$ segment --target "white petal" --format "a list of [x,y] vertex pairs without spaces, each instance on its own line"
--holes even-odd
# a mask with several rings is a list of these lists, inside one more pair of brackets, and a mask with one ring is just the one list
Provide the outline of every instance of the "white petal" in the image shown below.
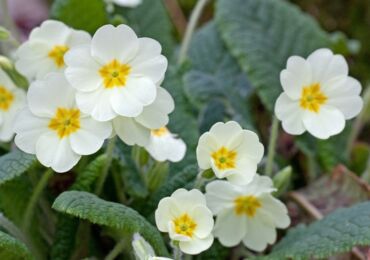
[[264,149],[263,145],[259,141],[257,134],[251,131],[247,130],[243,130],[233,136],[230,135],[230,141],[225,145],[228,149],[233,150],[237,152],[237,160],[240,160],[242,158],[246,158],[256,163],[260,162],[262,158],[264,153]]
[[71,32],[71,29],[61,22],[53,20],[47,20],[42,23],[40,27],[35,28],[31,33],[29,37],[30,40],[41,40],[50,44],[51,45],[61,45],[65,43]]
[[276,240],[276,231],[274,226],[267,220],[257,215],[252,218],[248,220],[247,225],[248,233],[244,236],[243,241],[244,245],[250,249],[257,251],[263,251],[267,246],[267,244],[273,244]]
[[70,33],[69,37],[67,40],[66,45],[70,47],[68,48],[75,47],[81,45],[83,45],[90,44],[91,40],[91,36],[86,32],[81,30],[72,30]]
[[126,63],[136,55],[139,46],[137,37],[135,33],[129,26],[125,25],[120,25],[117,27],[110,25],[104,25],[97,30],[93,37],[91,45],[91,53],[94,58],[99,59],[99,61],[105,64],[110,62],[115,59],[121,62]]
[[187,254],[194,255],[198,254],[206,250],[211,247],[212,244],[214,239],[212,235],[211,235],[204,239],[201,239],[195,238],[192,240],[187,242],[183,241],[180,241],[179,246],[181,250],[182,251]]
[[27,99],[29,107],[32,113],[38,116],[43,117],[54,117],[57,108],[61,107],[68,108],[72,107],[75,102],[75,91],[70,85],[65,78],[63,74],[57,73],[50,73],[42,80],[34,81],[31,85],[28,91],[27,95]]
[[142,112],[143,108],[143,104],[142,104],[125,88],[114,88],[112,91],[111,99],[110,100],[112,107],[116,114],[123,116],[132,118],[137,116]]
[[112,131],[112,127],[110,122],[99,122],[94,120],[90,118],[82,118],[80,121],[81,128],[70,136],[71,146],[73,151],[78,154],[83,155],[89,155],[94,153],[98,151],[102,147],[104,140],[110,136]]
[[148,129],[137,123],[134,119],[130,118],[124,117],[119,116],[113,120],[113,127],[115,131],[119,137],[122,141],[129,145],[133,145],[136,144],[140,146],[145,146],[149,143],[150,137],[150,129]]
[[238,216],[234,213],[233,209],[226,209],[221,211],[217,217],[214,232],[215,237],[219,239],[220,243],[224,246],[228,247],[232,247],[238,245],[247,232],[246,217],[242,216]]
[[303,116],[303,123],[308,132],[310,132],[314,136],[321,139],[326,139],[333,135],[340,133],[344,129],[345,125],[345,120],[343,114],[336,108],[326,105],[322,105],[319,112],[317,113],[306,111]]
[[275,105],[275,113],[278,119],[282,121],[282,126],[284,130],[288,133],[292,135],[299,135],[305,132],[305,129],[302,120],[303,114],[303,110],[299,106],[299,102],[291,99],[283,92],[278,98]]
[[7,74],[1,69],[0,70],[0,85],[8,90],[15,90],[16,88],[15,84],[13,82]]
[[201,205],[195,207],[190,214],[191,218],[194,220],[197,225],[197,226],[194,232],[197,237],[203,239],[209,236],[213,230],[214,222],[213,218],[212,213],[206,206]]
[[138,101],[143,105],[146,106],[150,104],[155,100],[157,93],[157,88],[153,82],[147,78],[137,78],[129,77],[127,81],[126,86],[122,88],[125,89]]
[[230,209],[234,207],[234,199],[241,194],[235,189],[233,185],[226,181],[222,181],[216,180],[207,184],[205,198],[206,196],[207,206],[210,208],[214,215],[218,215],[217,214],[224,209]]
[[157,57],[162,54],[161,53],[162,48],[159,42],[153,39],[145,37],[138,39],[139,49],[137,54],[133,60],[129,63],[133,66],[136,66],[149,60]]
[[176,203],[175,203],[173,198],[166,197],[166,198],[161,199],[161,201],[159,202],[157,210],[155,212],[155,218],[156,224],[158,228],[161,232],[168,232],[168,224],[181,214],[181,212],[178,208]]
[[219,145],[216,139],[213,135],[208,132],[205,132],[199,139],[198,144],[196,150],[197,159],[199,167],[202,169],[207,169],[211,168],[212,165],[212,161],[211,154],[219,148]]
[[37,158],[43,165],[47,167],[51,167],[54,171],[59,172],[66,172],[73,168],[77,163],[82,156],[76,154],[71,148],[68,138],[64,138],[62,139],[58,138],[57,134],[53,132],[49,132],[42,135],[38,140],[36,144],[36,154]]
[[180,139],[175,138],[171,133],[166,136],[162,137],[157,137],[152,135],[150,142],[145,148],[155,160],[160,161],[164,161],[168,160],[173,162],[177,162],[182,160],[185,155],[186,149],[186,144]]
[[[135,7],[142,3],[142,0],[113,0],[114,3],[121,6],[128,7]],[[159,257],[158,260],[160,259]]]
[[76,97],[76,102],[81,111],[92,116],[95,120],[100,121],[107,121],[111,120],[117,116],[117,113],[113,109],[111,105],[111,97],[114,91],[105,89],[102,87],[94,91],[90,92],[77,92]]
[[67,66],[65,73],[66,77],[72,86],[79,91],[92,91],[102,86],[103,80],[99,74],[99,70],[101,66],[91,57],[90,53],[90,49],[89,45],[81,45],[83,46],[76,47],[67,52],[64,57],[65,62]]
[[175,201],[179,207],[180,208],[191,209],[195,206],[201,205],[206,206],[206,200],[204,195],[197,189],[193,189],[189,191],[185,190],[187,189],[180,188],[175,191],[171,196],[171,197],[175,199]]
[[241,126],[236,122],[234,121],[230,121],[226,123],[219,122],[213,125],[210,130],[209,133],[213,135],[216,138],[217,142],[223,145],[229,143],[230,139],[239,134],[242,130]]
[[288,59],[287,64],[287,69],[283,70],[280,75],[280,81],[285,92],[289,97],[293,99],[297,99],[301,96],[302,88],[312,83],[312,76],[311,67],[309,63],[304,59],[298,56],[293,56]]
[[170,94],[164,88],[158,87],[157,90],[157,95],[153,103],[147,106],[145,106],[141,114],[134,119],[146,127],[152,129],[157,129],[167,124],[169,120],[168,114],[174,110],[174,102]]
[[269,194],[265,194],[258,198],[261,200],[262,208],[261,210],[270,217],[271,221],[273,221],[274,225],[279,228],[287,228],[290,224],[290,220],[286,206],[279,200],[275,198]]

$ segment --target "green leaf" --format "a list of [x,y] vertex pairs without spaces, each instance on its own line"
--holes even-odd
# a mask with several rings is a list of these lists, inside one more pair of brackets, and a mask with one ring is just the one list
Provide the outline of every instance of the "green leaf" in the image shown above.
[[33,258],[30,252],[24,244],[18,240],[7,234],[1,231],[0,232],[0,259],[22,260],[29,259],[33,259]]
[[169,255],[160,233],[147,220],[134,210],[121,204],[112,202],[105,201],[90,193],[77,191],[69,191],[63,193],[57,197],[52,207],[56,210],[91,222],[96,224],[110,227],[131,235],[136,232],[140,233],[153,247],[158,255],[164,256]]
[[2,26],[0,26],[0,41],[3,41],[8,40],[11,34],[10,34],[9,30],[8,30]]
[[19,150],[14,151],[0,157],[0,185],[17,177],[21,175],[29,169],[36,161],[36,157],[33,155],[27,154]]
[[297,55],[306,56],[316,49],[330,45],[329,37],[318,25],[312,18],[301,12],[298,8],[284,0],[218,0],[216,7],[216,22],[223,38],[234,57],[238,60],[242,68],[247,74],[249,79],[256,90],[264,105],[272,112],[276,100],[278,96],[282,91],[279,81],[279,75],[281,70],[285,68],[287,59],[292,55]]
[[[79,221],[74,218],[67,216],[63,214],[59,214],[56,227],[56,231],[52,248],[51,252],[51,256],[53,260],[65,260],[70,259],[75,245],[75,235],[77,232]],[[93,190],[93,186],[103,170],[106,160],[106,156],[107,155],[103,154],[90,163],[85,170],[80,173],[74,183],[70,188],[70,190],[89,191]]]
[[186,94],[193,103],[201,109],[209,102],[216,98],[220,99],[225,103],[225,107],[229,110],[231,118],[238,121],[246,128],[253,129],[252,117],[250,111],[248,99],[251,93],[251,87],[236,61],[228,52],[223,43],[220,37],[214,22],[210,22],[203,27],[195,34],[190,46],[188,55],[191,68],[184,76],[184,89]]
[[129,26],[131,26],[140,37],[149,37],[155,39],[161,43],[163,49],[163,53],[168,57],[172,54],[175,47],[175,42],[172,33],[173,27],[170,19],[166,9],[162,1],[160,0],[152,1],[154,0],[143,0],[142,4],[135,8],[121,8],[117,7],[116,13],[122,14],[128,21]]
[[106,10],[106,6],[104,0],[55,0],[52,6],[50,15],[52,19],[59,20],[70,26],[74,28],[84,30],[93,33],[101,26],[108,23],[108,16]]
[[263,259],[321,259],[341,253],[350,251],[353,246],[370,245],[370,202],[363,202],[352,207],[339,209],[327,216],[323,219],[315,222],[308,226],[300,226],[291,230],[273,249],[272,253]]

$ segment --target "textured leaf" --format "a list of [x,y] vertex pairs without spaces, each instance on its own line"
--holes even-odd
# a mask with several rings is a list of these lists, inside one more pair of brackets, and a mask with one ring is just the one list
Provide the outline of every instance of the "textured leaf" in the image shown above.
[[51,8],[51,13],[50,15],[52,19],[59,20],[70,26],[74,28],[84,30],[93,33],[100,27],[108,22],[108,16],[106,12],[106,6],[104,0],[55,0]]
[[350,251],[353,246],[370,245],[370,202],[364,202],[356,205],[350,208],[339,209],[334,212],[323,219],[312,224],[306,227],[302,226],[292,229],[284,239],[274,247],[272,253],[262,259],[301,259],[324,258],[344,252]]
[[210,101],[217,97],[223,100],[230,111],[230,117],[239,121],[244,127],[253,128],[252,118],[248,104],[248,99],[251,93],[251,88],[244,74],[241,70],[235,59],[229,54],[221,39],[214,23],[210,22],[199,30],[194,36],[189,49],[189,59],[191,64],[191,68],[184,76],[184,88],[186,93],[190,100],[201,109]]
[[278,96],[282,91],[279,81],[279,73],[286,65],[287,58],[292,55],[298,55],[305,56],[318,48],[330,45],[328,35],[322,31],[314,20],[300,11],[297,7],[283,0],[218,0],[216,7],[216,22],[225,41],[232,54],[239,62],[252,84],[256,89],[264,105],[272,112],[276,100]]
[[[77,219],[67,216],[63,214],[59,214],[57,223],[56,227],[56,231],[54,241],[51,252],[52,259],[64,260],[70,259],[72,253],[75,245],[75,235],[77,231],[79,223]],[[70,190],[88,191],[92,190],[96,180],[97,180],[103,170],[106,160],[106,156],[107,155],[103,154],[90,163],[85,170],[80,173],[74,183],[70,188]]]
[[117,8],[117,12],[122,14],[128,21],[128,23],[135,31],[140,37],[148,37],[153,38],[157,40],[161,43],[163,49],[163,53],[168,57],[172,54],[175,46],[175,43],[172,35],[172,31],[173,27],[165,7],[162,0],[143,0],[142,4],[135,8]]
[[24,244],[18,240],[7,234],[1,231],[0,232],[0,259],[18,260],[33,259],[33,258],[30,252]]
[[34,155],[30,155],[18,150],[16,150],[0,157],[0,185],[16,177],[21,175],[28,169],[36,162],[36,158]]
[[132,235],[133,233],[138,232],[152,245],[158,255],[164,256],[168,254],[167,250],[160,234],[155,227],[154,227],[144,218],[134,210],[121,204],[112,202],[105,201],[90,193],[77,191],[67,191],[58,196],[53,205],[53,208],[58,211],[89,221],[93,223],[110,227]]

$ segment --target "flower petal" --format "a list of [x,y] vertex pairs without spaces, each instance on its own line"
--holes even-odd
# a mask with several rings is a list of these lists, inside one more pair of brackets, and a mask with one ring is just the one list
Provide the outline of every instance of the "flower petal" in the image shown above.
[[129,145],[133,145],[136,144],[140,146],[145,146],[149,143],[150,137],[150,130],[144,127],[131,118],[119,116],[113,120],[113,127],[115,131],[119,137],[122,141]]
[[295,101],[291,99],[283,92],[278,98],[275,105],[275,113],[278,119],[282,121],[282,126],[285,131],[290,134],[295,135],[299,135],[305,132],[305,129],[302,120],[303,114],[303,110],[299,106],[299,101]]
[[244,245],[250,249],[257,251],[262,251],[266,248],[268,244],[273,244],[276,240],[276,230],[274,226],[269,221],[262,218],[256,215],[248,221],[247,225],[248,231],[246,235],[244,236],[243,241]]
[[259,197],[262,205],[262,211],[267,215],[270,217],[271,221],[273,221],[274,225],[279,228],[287,228],[290,224],[290,220],[286,206],[279,200],[275,198],[269,194],[265,194]]
[[212,231],[214,226],[214,222],[213,218],[212,213],[206,206],[200,205],[201,206],[196,206],[192,211],[190,215],[197,225],[197,226],[194,232],[197,237],[203,239],[207,237],[211,234]]
[[168,224],[174,220],[172,219],[174,219],[181,214],[181,212],[177,205],[174,201],[173,198],[166,197],[166,198],[161,199],[155,212],[155,218],[156,224],[158,228],[161,232],[168,232]]
[[194,255],[198,254],[206,250],[211,247],[212,243],[213,243],[214,239],[212,235],[211,235],[203,239],[194,238],[193,240],[189,241],[180,241],[179,246],[181,250],[182,251],[187,254]]
[[219,239],[220,243],[224,246],[228,247],[232,247],[237,245],[241,242],[243,237],[246,235],[247,231],[246,221],[246,217],[242,216],[239,217],[235,214],[233,209],[225,209],[218,214],[215,225],[214,232],[215,237]]
[[214,215],[216,215],[224,209],[230,209],[234,207],[234,199],[241,194],[235,189],[233,185],[226,181],[215,180],[207,184],[205,198],[206,196],[207,206],[210,208]]
[[218,143],[224,145],[228,143],[231,137],[238,135],[242,130],[241,126],[236,122],[234,121],[230,121],[226,123],[219,122],[213,125],[210,130],[209,133],[213,135],[216,139]]
[[198,164],[201,169],[208,169],[212,167],[212,165],[211,154],[219,148],[219,145],[216,139],[213,135],[208,132],[205,132],[199,139],[198,144],[196,150],[197,160]]

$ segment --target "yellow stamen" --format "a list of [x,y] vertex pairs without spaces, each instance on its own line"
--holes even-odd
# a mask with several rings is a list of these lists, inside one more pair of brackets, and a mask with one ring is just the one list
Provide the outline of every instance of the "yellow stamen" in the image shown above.
[[55,63],[58,68],[60,68],[64,66],[65,65],[64,60],[64,55],[69,49],[69,47],[65,45],[57,45],[52,48],[52,49],[48,54],[48,55]]
[[184,235],[190,237],[192,237],[197,226],[196,222],[187,214],[186,213],[182,215],[173,220],[175,227],[175,232],[178,234]]
[[61,139],[68,136],[77,131],[80,129],[80,110],[78,109],[60,108],[58,108],[54,117],[50,121],[48,127],[53,130],[56,131],[60,139]]
[[126,86],[126,81],[129,74],[131,70],[131,67],[127,64],[123,64],[118,61],[115,58],[113,61],[105,65],[100,68],[99,72],[104,81],[104,84],[105,88],[122,87]]
[[167,128],[165,127],[160,127],[162,128],[155,129],[151,131],[152,135],[159,137],[164,135],[168,133],[169,132]]
[[249,217],[254,217],[258,208],[260,208],[262,206],[260,202],[256,197],[252,196],[238,196],[234,201],[234,208],[236,215],[243,215],[243,214]]
[[328,98],[327,97],[321,90],[320,83],[316,83],[309,86],[303,88],[300,101],[300,106],[304,109],[308,110],[312,112],[318,113],[320,109],[321,105],[325,104],[326,103]]
[[221,170],[231,169],[235,168],[236,164],[237,151],[229,150],[225,147],[221,147],[218,151],[212,153],[211,157],[212,157],[217,168]]
[[14,96],[13,93],[6,89],[5,87],[0,85],[0,110],[7,111],[8,111],[12,104],[14,100]]

